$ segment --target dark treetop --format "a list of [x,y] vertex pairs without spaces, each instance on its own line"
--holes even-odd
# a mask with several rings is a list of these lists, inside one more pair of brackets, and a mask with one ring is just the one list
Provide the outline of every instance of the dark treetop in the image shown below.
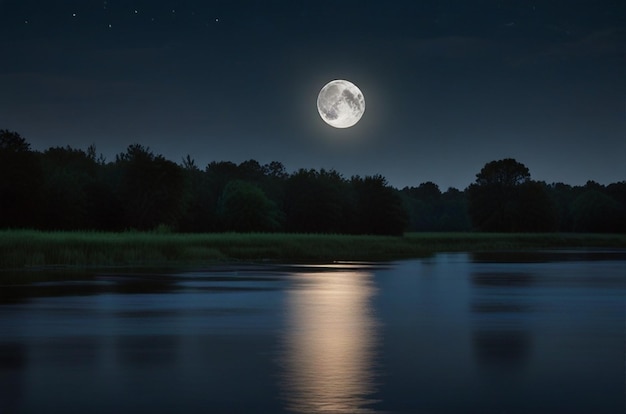
[[282,163],[274,161],[264,165],[252,159],[238,164],[229,161],[211,162],[202,170],[189,154],[180,165],[138,144],[130,145],[110,163],[97,156],[95,147],[90,146],[86,151],[69,147],[52,147],[43,152],[31,151],[29,143],[18,133],[0,129],[0,228],[35,228],[59,230],[115,230],[164,228],[187,232],[214,232],[218,231],[386,234],[399,235],[406,231],[457,231],[538,232],[555,231],[596,232],[626,232],[626,180],[605,186],[589,180],[585,186],[572,186],[561,183],[549,184],[532,180],[529,169],[523,164],[510,158],[489,162],[476,175],[476,182],[463,191],[452,188],[442,193],[436,184],[429,182],[399,190],[389,185],[382,175],[345,177],[335,170],[300,169],[289,174]]

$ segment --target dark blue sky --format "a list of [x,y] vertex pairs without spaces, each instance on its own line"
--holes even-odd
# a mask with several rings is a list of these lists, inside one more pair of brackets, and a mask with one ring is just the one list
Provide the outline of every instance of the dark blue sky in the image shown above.
[[[110,160],[132,143],[140,143],[176,162],[189,153],[201,167],[212,161],[282,161],[290,172],[300,168],[333,168],[346,176],[381,174],[396,188],[432,180],[444,190],[451,186],[464,189],[486,162],[511,156],[528,166],[534,179],[583,185],[589,179],[605,184],[626,179],[626,2],[620,0],[552,1],[244,1],[0,0],[0,128],[18,131],[39,151],[55,145],[85,148],[92,143]],[[319,88],[336,77],[353,81],[365,94],[367,111],[355,128],[336,130],[321,121],[315,104]]]

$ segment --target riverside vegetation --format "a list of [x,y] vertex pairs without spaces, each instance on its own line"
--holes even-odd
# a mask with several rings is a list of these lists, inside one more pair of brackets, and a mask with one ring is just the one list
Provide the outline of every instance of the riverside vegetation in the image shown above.
[[0,229],[20,229],[121,232],[129,230],[150,231],[162,225],[181,233],[250,232],[400,235],[406,232],[434,232],[441,231],[626,233],[626,181],[603,185],[590,181],[583,186],[532,181],[528,168],[512,158],[489,162],[476,175],[476,180],[464,190],[450,188],[443,192],[432,181],[396,190],[380,175],[346,178],[334,170],[301,169],[289,174],[277,160],[264,165],[252,159],[238,165],[228,161],[212,162],[201,169],[189,155],[179,165],[138,144],[131,145],[111,162],[97,156],[94,145],[85,150],[54,146],[42,152],[31,150],[25,139],[15,132],[0,129]]
[[528,249],[600,247],[626,248],[626,235],[621,234],[507,233],[408,233],[403,236],[261,233],[223,233],[189,234],[163,232],[128,232],[116,233],[94,232],[45,232],[29,230],[0,230],[0,269],[17,269],[62,266],[81,267],[136,266],[199,266],[220,263],[253,262],[266,261],[288,263],[345,261],[380,261],[428,256],[440,252],[505,250]]
[[531,180],[528,168],[511,158],[486,163],[472,184],[462,191],[452,188],[442,193],[432,181],[399,190],[389,185],[382,175],[346,178],[334,170],[301,169],[289,175],[280,161],[262,165],[253,159],[237,165],[231,162],[212,162],[201,170],[188,155],[180,165],[152,153],[149,149],[135,143],[109,163],[91,146],[86,150],[56,147],[40,152],[31,150],[25,139],[15,132],[0,129],[0,269],[19,269],[41,266],[135,266],[188,265],[240,261],[313,262],[344,260],[373,261],[426,256],[437,252],[576,247],[626,247],[626,180],[604,186],[590,180],[585,186],[571,186],[561,183],[549,184]]

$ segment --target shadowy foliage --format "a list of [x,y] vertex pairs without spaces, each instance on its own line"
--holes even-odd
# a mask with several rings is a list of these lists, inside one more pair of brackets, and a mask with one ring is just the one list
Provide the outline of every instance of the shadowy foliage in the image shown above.
[[624,232],[626,229],[626,216],[624,206],[620,204],[608,195],[596,189],[587,189],[574,200],[571,206],[571,210],[573,223],[573,231],[578,232]]
[[421,232],[426,231],[430,232],[437,231],[467,231],[471,230],[470,220],[467,211],[467,201],[464,193],[454,188],[449,188],[445,193],[441,193],[438,186],[431,182],[425,182],[416,187],[406,187],[402,189],[401,194],[404,205],[409,214],[409,219],[408,230]]
[[41,223],[38,213],[42,200],[43,174],[40,164],[35,153],[30,150],[30,146],[22,136],[17,133],[6,130],[0,130],[0,227],[5,228],[36,227]]
[[184,178],[182,170],[178,165],[160,155],[154,155],[149,148],[135,144],[129,146],[126,152],[117,156],[116,163],[121,172],[119,187],[120,198],[124,203],[124,219],[126,227],[142,230],[152,229],[161,224],[174,227],[184,212]]
[[340,233],[351,232],[348,223],[354,219],[349,213],[349,205],[352,201],[348,189],[347,181],[336,171],[319,170],[321,171],[300,169],[286,180],[285,187],[284,207],[286,218],[286,229],[293,232],[318,233]]
[[523,164],[510,158],[487,163],[476,176],[476,182],[467,188],[469,214],[475,228],[481,231],[496,232],[543,232],[556,230],[556,210],[543,184],[531,180],[528,168]]
[[225,230],[232,230],[238,232],[266,232],[277,231],[281,229],[281,214],[274,202],[268,199],[264,192],[257,185],[241,180],[233,180],[228,183],[223,192],[218,202],[218,214]]
[[42,194],[46,207],[41,213],[42,221],[42,227],[53,230],[62,229],[69,229],[73,230],[93,228],[96,224],[91,222],[90,211],[94,204],[98,202],[97,188],[95,184],[98,165],[96,163],[94,156],[82,150],[68,147],[52,147],[41,154],[41,164],[44,174],[44,182]]
[[583,186],[533,181],[526,166],[510,158],[487,163],[476,176],[476,181],[463,191],[451,187],[443,193],[433,181],[397,190],[380,175],[345,178],[335,170],[300,169],[289,175],[282,163],[274,161],[264,165],[252,159],[237,164],[227,161],[211,162],[202,170],[189,155],[177,164],[139,144],[131,145],[111,162],[98,155],[93,145],[84,150],[67,147],[53,147],[41,152],[32,151],[27,141],[16,132],[0,129],[0,228],[26,228],[52,230],[97,230],[101,231],[142,230],[194,232],[284,232],[389,235],[400,235],[407,231],[431,232],[476,230],[494,232],[626,232],[626,180],[606,186],[590,181]]
[[385,178],[379,175],[363,178],[357,177],[353,177],[351,183],[355,191],[359,208],[357,212],[357,233],[380,235],[386,234],[397,235],[401,235],[404,231],[408,223],[408,215],[396,190],[388,185]]

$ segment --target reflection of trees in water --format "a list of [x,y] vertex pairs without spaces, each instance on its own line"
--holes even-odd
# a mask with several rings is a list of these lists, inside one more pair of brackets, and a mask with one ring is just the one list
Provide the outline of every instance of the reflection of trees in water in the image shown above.
[[531,348],[531,338],[527,331],[511,329],[503,329],[501,330],[476,330],[473,334],[473,344],[478,362],[481,366],[493,367],[510,368],[523,365],[527,360],[530,354]]
[[525,315],[532,309],[520,289],[525,289],[534,284],[534,276],[528,273],[520,272],[500,272],[476,272],[471,274],[471,280],[474,292],[473,299],[470,304],[470,309],[473,315],[474,326],[472,338],[472,343],[477,362],[482,368],[499,368],[510,371],[519,369],[525,364],[529,357],[532,347],[532,339],[529,331],[525,326]]
[[112,291],[116,293],[162,293],[174,291],[178,288],[176,285],[174,278],[166,274],[162,275],[158,274],[123,274],[119,275],[112,275],[100,278],[103,279],[108,279],[115,282],[113,286]]
[[0,413],[12,413],[19,412],[19,408],[23,393],[22,388],[22,376],[28,362],[26,349],[23,344],[17,343],[0,344]]
[[514,264],[525,263],[540,263],[556,261],[562,261],[566,255],[556,251],[501,251],[491,252],[487,251],[485,252],[475,252],[471,253],[471,258],[474,263],[510,263]]
[[[32,272],[15,272],[15,279],[22,278],[22,283],[14,285],[3,286],[0,290],[0,304],[17,303],[22,303],[34,298],[43,297],[53,297],[88,296],[109,293],[158,293],[174,291],[181,288],[176,284],[177,280],[166,274],[105,274],[97,275],[85,272],[34,271]],[[42,282],[25,287],[23,283]]]
[[330,272],[326,273],[302,273],[293,275],[298,285],[288,295],[288,328],[285,340],[283,381],[288,408],[294,412],[309,413],[325,412],[334,413],[362,413],[373,412],[369,407],[374,401],[370,397],[375,392],[373,363],[375,357],[376,335],[376,323],[370,309],[370,300],[375,291],[371,284],[371,274],[363,272]]
[[117,357],[122,366],[130,366],[149,367],[175,363],[178,357],[179,341],[179,337],[175,336],[162,336],[158,335],[148,336],[130,336],[121,336],[116,339],[117,351]]
[[530,273],[516,272],[476,272],[472,274],[472,284],[477,287],[484,286],[516,287],[524,287],[532,285],[534,282],[534,278]]
[[475,252],[471,253],[472,262],[477,263],[508,263],[512,264],[527,263],[548,263],[582,261],[590,262],[595,261],[626,260],[626,252],[619,250],[581,250],[571,249],[569,250],[541,250],[517,251]]

